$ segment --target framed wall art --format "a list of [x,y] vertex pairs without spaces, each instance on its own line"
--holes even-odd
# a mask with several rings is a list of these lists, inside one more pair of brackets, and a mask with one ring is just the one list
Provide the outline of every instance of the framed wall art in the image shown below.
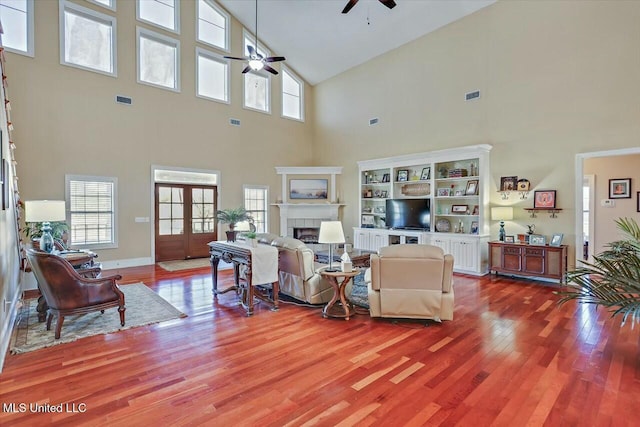
[[328,199],[328,179],[290,179],[290,199]]
[[631,178],[626,178],[622,179],[609,179],[609,199],[626,198],[631,198]]
[[556,190],[543,190],[539,191],[534,191],[534,208],[547,208],[551,209],[556,208]]

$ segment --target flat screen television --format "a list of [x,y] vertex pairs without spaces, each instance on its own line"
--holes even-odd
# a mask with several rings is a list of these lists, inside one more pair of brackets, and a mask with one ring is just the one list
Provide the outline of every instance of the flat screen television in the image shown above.
[[428,230],[430,227],[430,199],[386,199],[386,213],[385,224],[388,228],[399,229],[424,229]]

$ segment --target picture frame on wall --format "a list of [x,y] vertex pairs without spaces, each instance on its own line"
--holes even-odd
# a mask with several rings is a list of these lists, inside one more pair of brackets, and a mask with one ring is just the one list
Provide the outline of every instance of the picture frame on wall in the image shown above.
[[500,191],[515,191],[517,187],[518,176],[505,176],[505,177],[501,177],[500,184]]
[[290,185],[290,192],[289,199],[328,199],[328,179],[291,179],[289,183]]
[[631,178],[619,178],[617,179],[609,179],[609,199],[631,198]]
[[409,171],[407,170],[398,170],[397,175],[397,181],[400,182],[404,182],[408,181],[408,177]]
[[552,209],[556,208],[556,190],[542,190],[534,192],[534,208],[545,208]]

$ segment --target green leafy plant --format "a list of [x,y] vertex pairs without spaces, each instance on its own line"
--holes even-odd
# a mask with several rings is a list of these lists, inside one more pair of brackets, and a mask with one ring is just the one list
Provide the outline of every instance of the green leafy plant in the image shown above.
[[249,232],[245,232],[244,235],[246,239],[256,239],[257,235],[258,234],[254,231],[247,231]]
[[[55,240],[63,240],[64,234],[68,231],[68,227],[65,221],[60,221],[56,222],[50,222],[51,230],[51,234]],[[24,232],[26,237],[32,240],[40,238],[42,236],[41,223],[36,223],[33,222],[25,224]]]
[[582,267],[568,273],[568,291],[555,292],[562,297],[557,303],[563,304],[571,300],[575,300],[581,303],[594,304],[609,308],[613,316],[622,315],[622,325],[631,317],[632,324],[640,323],[640,228],[634,219],[623,218],[616,221],[617,226],[625,235],[624,239],[610,243],[607,250],[593,257],[594,262],[584,262]]
[[218,210],[216,214],[216,219],[220,222],[228,224],[231,231],[235,230],[235,225],[240,222],[253,220],[252,216],[242,207],[237,208],[233,208],[229,209]]

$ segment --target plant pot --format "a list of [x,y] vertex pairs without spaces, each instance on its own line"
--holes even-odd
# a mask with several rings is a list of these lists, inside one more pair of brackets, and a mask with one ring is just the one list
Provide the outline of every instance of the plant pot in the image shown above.
[[236,240],[236,231],[234,230],[228,230],[230,231],[226,231],[227,241],[228,242],[235,242]]

